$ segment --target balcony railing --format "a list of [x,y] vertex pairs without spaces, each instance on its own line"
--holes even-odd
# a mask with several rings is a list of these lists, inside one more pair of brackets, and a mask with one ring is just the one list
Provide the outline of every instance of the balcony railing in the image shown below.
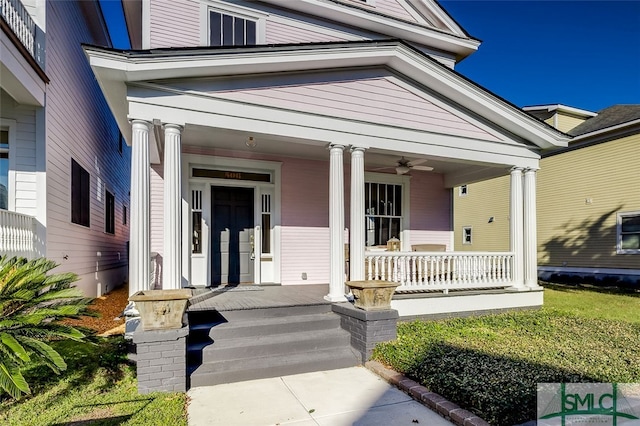
[[369,280],[383,280],[396,282],[400,284],[396,291],[400,292],[421,291],[440,291],[459,290],[506,287],[512,285],[512,263],[515,256],[510,252],[378,252],[365,254],[365,277]]
[[35,239],[36,241],[35,223],[35,219],[31,216],[4,210],[0,210],[0,256],[8,255],[9,256],[17,256],[31,258],[36,257]]
[[41,67],[44,68],[44,34],[39,28],[33,20],[31,16],[20,0],[0,0],[0,15],[16,36],[20,42]]

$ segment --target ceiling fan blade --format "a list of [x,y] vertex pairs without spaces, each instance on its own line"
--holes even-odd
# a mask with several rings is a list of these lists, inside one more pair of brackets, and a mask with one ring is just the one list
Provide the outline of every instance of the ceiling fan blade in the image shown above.
[[375,171],[390,170],[396,168],[392,166],[387,166],[389,167],[381,167],[370,169],[371,171]]
[[422,164],[428,161],[427,159],[415,159],[417,160],[412,160],[408,163],[412,166],[416,166],[420,164]]
[[412,169],[424,171],[433,171],[434,169],[433,167],[427,166],[413,166]]

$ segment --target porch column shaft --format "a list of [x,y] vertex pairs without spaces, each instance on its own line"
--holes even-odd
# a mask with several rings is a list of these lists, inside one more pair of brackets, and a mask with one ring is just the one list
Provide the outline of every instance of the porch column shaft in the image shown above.
[[524,284],[524,278],[523,257],[524,253],[523,246],[523,191],[522,168],[515,167],[511,170],[510,179],[510,249],[514,254],[514,258],[512,270],[512,277],[515,288],[523,288]]
[[182,127],[174,124],[164,124],[165,139],[164,154],[164,227],[162,289],[178,289],[182,287],[181,254],[181,199],[181,135]]
[[356,147],[351,148],[351,177],[350,200],[350,245],[349,249],[350,259],[350,280],[355,281],[360,281],[365,279],[365,219],[364,168],[364,148]]
[[536,169],[527,169],[524,174],[524,284],[528,287],[538,287],[537,260],[537,243],[536,200]]
[[129,280],[130,284],[129,291],[130,295],[138,291],[149,289],[150,279],[150,171],[149,148],[149,134],[151,123],[141,120],[132,120],[131,182],[131,208],[130,239]]
[[345,147],[342,145],[330,145],[330,171],[329,194],[329,217],[330,239],[330,283],[329,294],[325,296],[325,299],[332,302],[342,301],[346,300],[345,295],[345,281],[344,277],[345,271],[344,240],[344,181],[343,158],[343,151]]

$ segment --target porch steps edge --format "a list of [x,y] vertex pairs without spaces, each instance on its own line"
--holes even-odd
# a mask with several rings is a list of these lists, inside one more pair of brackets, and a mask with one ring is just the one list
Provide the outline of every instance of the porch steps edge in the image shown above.
[[212,326],[209,324],[198,324],[191,327],[192,332],[206,334],[215,341],[222,339],[234,339],[250,337],[259,337],[267,335],[283,334],[287,333],[305,331],[309,332],[319,330],[338,327],[340,324],[340,318],[332,313],[321,313],[304,315],[296,317],[296,321],[292,321],[290,317],[282,317],[260,318],[220,323]]
[[348,346],[344,347],[324,349],[311,352],[304,352],[288,355],[284,358],[281,354],[254,358],[221,361],[216,363],[204,363],[193,371],[191,375],[191,387],[205,386],[266,378],[317,371],[345,368],[360,365],[360,355]]
[[236,362],[241,359],[278,355],[283,356],[304,352],[308,353],[322,349],[346,347],[350,345],[351,335],[343,330],[331,329],[329,330],[319,330],[312,333],[305,331],[282,334],[265,335],[258,337],[250,337],[235,339],[219,340],[202,349],[203,363],[214,362],[218,359],[234,359]]

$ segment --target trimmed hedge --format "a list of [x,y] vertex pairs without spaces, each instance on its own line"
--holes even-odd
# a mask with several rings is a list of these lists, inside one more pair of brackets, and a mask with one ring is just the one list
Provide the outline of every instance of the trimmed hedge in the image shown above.
[[534,312],[518,312],[484,317],[403,323],[398,326],[398,340],[378,345],[372,357],[420,382],[433,391],[474,412],[492,424],[499,425],[512,425],[536,418],[536,384],[545,382],[640,382],[640,325],[626,322],[583,318],[544,308]]

